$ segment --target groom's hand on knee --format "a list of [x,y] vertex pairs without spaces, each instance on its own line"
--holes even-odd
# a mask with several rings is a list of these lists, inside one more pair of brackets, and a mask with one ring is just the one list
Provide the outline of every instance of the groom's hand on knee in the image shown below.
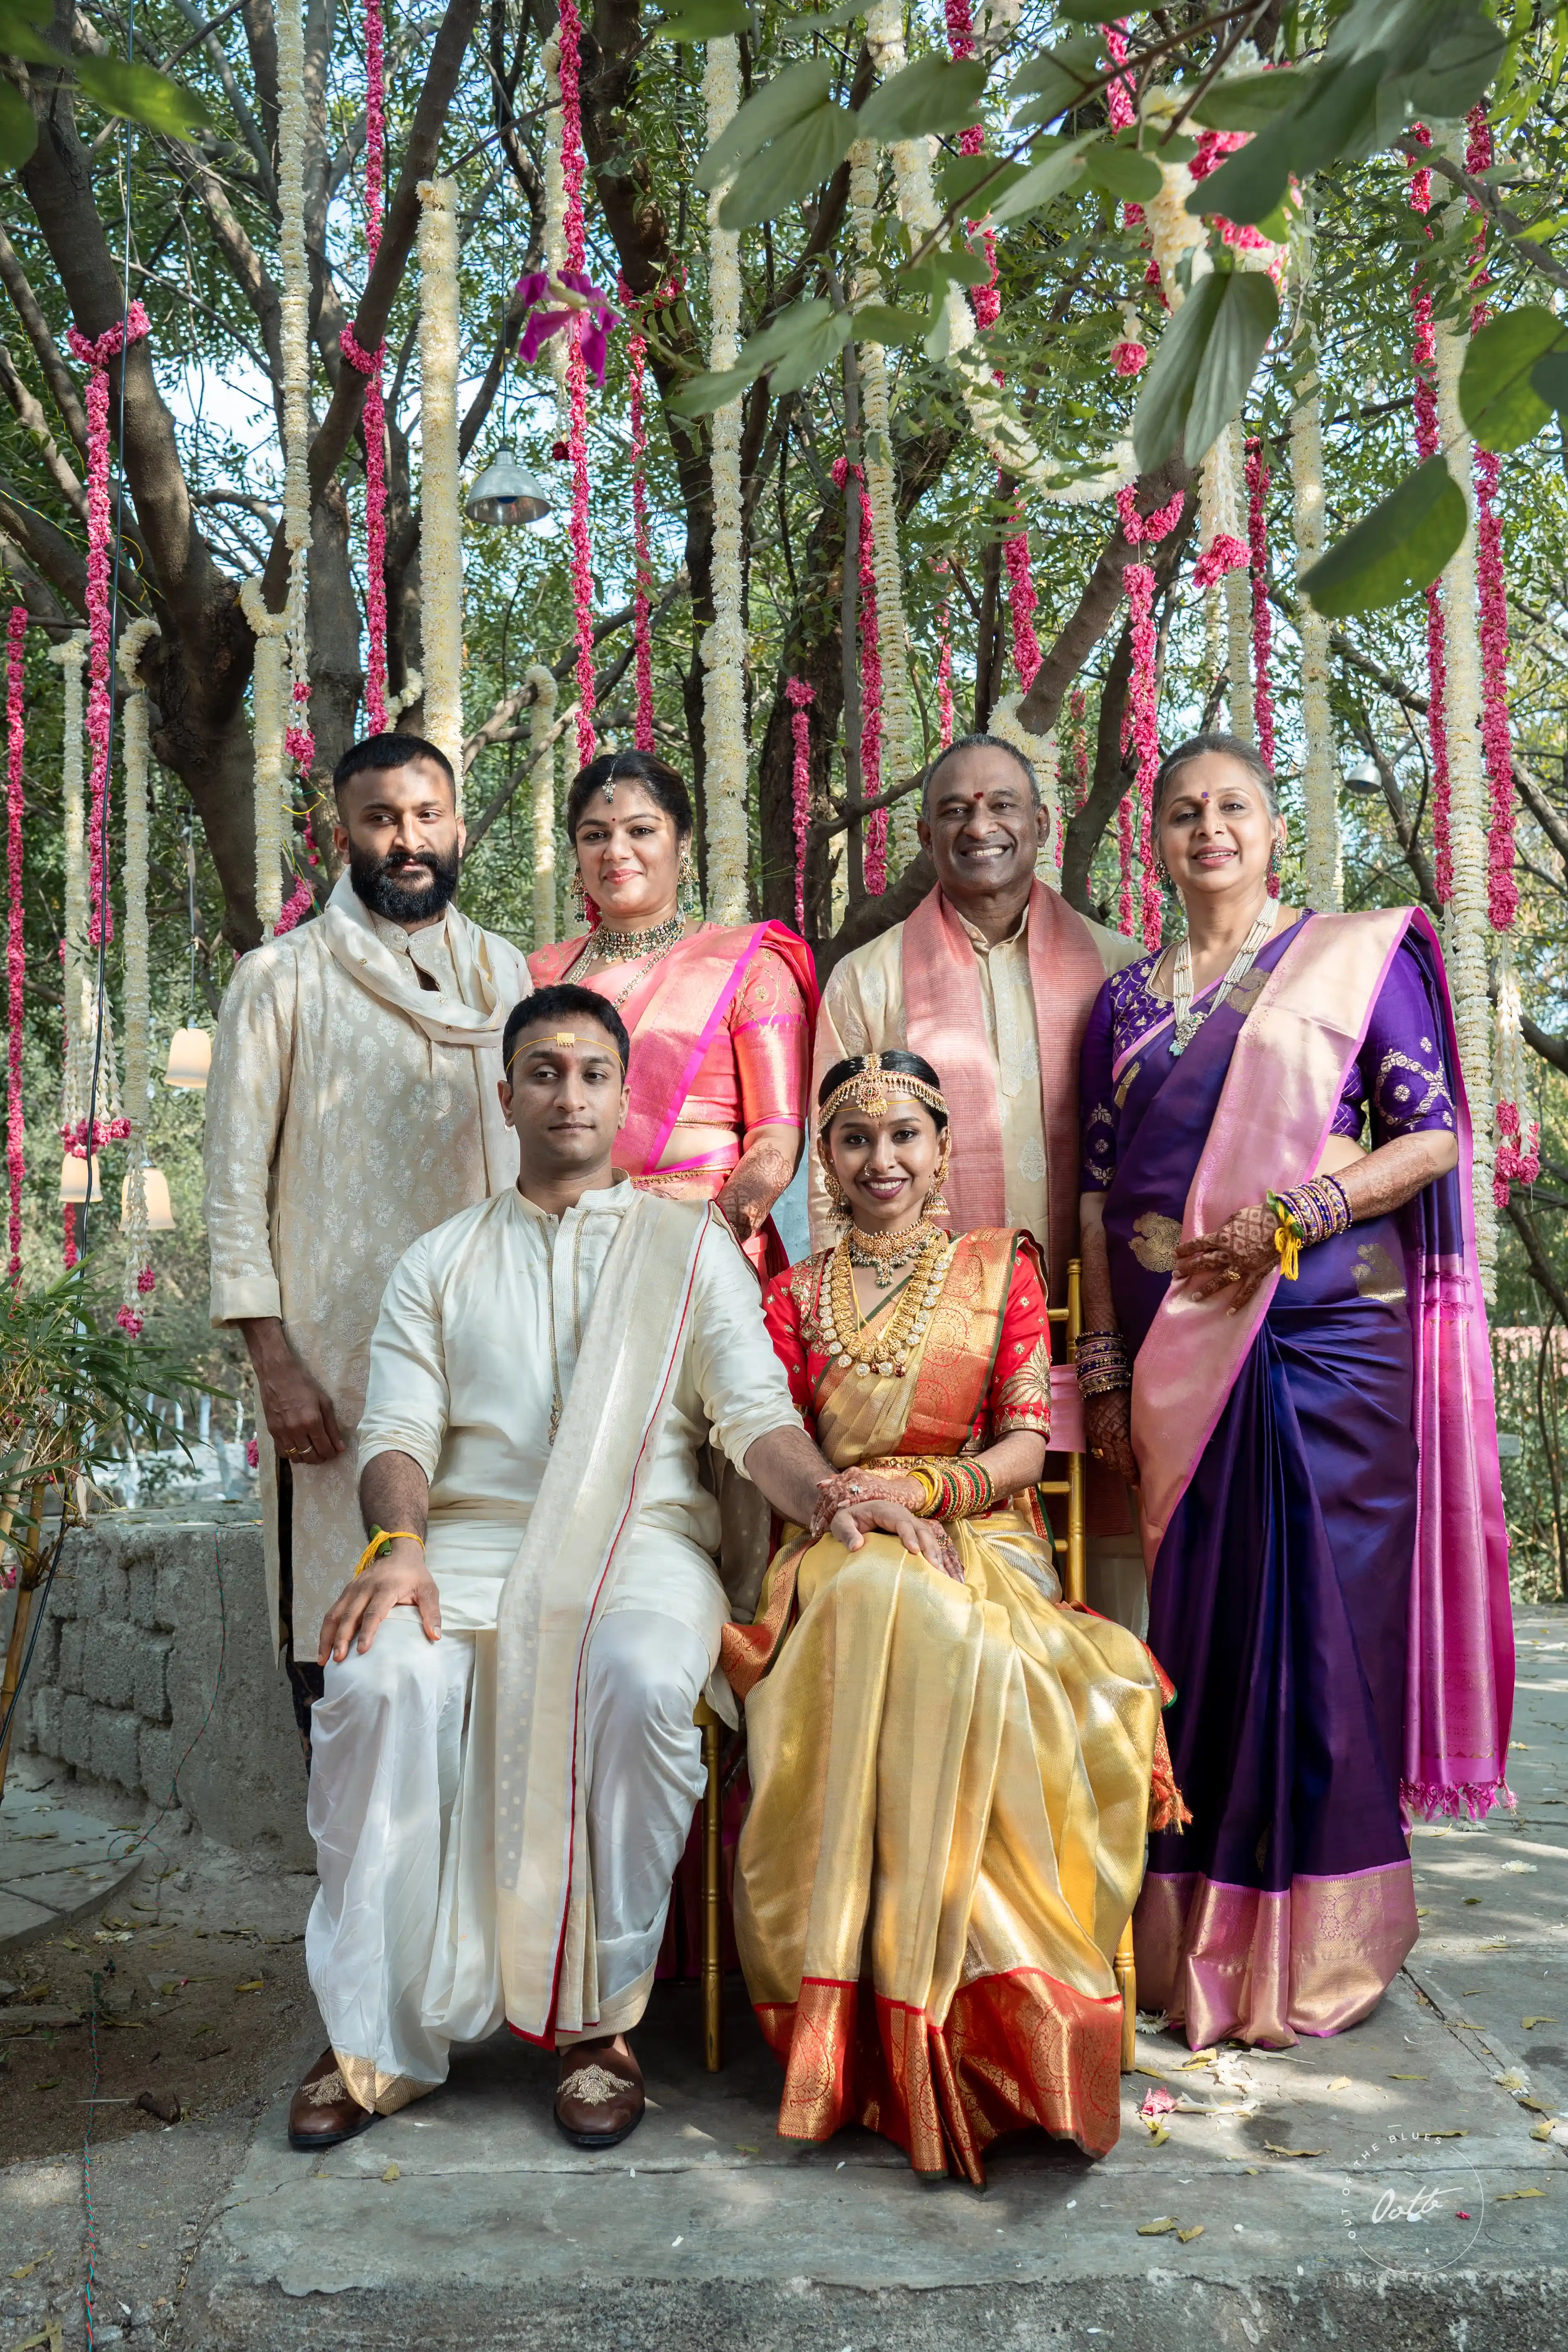
[[438,1594],[420,1545],[401,1539],[385,1550],[370,1569],[350,1580],[322,1621],[317,1664],[344,1661],[352,1644],[361,1654],[370,1651],[378,1628],[394,1607],[411,1606],[416,1610],[426,1638],[433,1643],[440,1639],[441,1622]]

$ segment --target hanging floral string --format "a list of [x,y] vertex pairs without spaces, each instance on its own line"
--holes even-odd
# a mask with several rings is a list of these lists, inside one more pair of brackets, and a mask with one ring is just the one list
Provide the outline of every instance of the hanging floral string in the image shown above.
[[805,887],[810,822],[810,729],[809,708],[815,698],[815,688],[806,681],[793,677],[785,683],[785,696],[790,706],[793,745],[792,786],[793,829],[795,858],[795,916],[796,931],[805,932]]
[[[987,282],[973,289],[971,299],[975,323],[983,333],[994,326],[1001,313],[996,233],[988,227],[980,231],[988,266]],[[968,0],[946,0],[945,17],[952,58],[962,62],[975,55],[972,10]],[[981,154],[984,145],[984,127],[979,122],[963,127],[959,135],[959,152],[967,158]],[[904,63],[901,15],[896,27],[897,60],[887,55],[878,60],[885,76]],[[890,10],[886,12],[889,35],[894,34]],[[977,225],[972,221],[967,226],[972,238]],[[883,49],[891,47],[891,42],[884,37]]]
[[126,628],[116,649],[119,670],[128,690],[123,715],[125,790],[123,994],[125,1088],[129,1146],[126,1181],[124,1288],[116,1321],[132,1339],[144,1328],[141,1304],[156,1285],[150,1260],[145,1179],[148,1161],[146,1133],[150,1085],[150,1001],[148,916],[147,912],[150,757],[148,698],[139,677],[139,665],[148,643],[158,635],[156,622],[142,618]]
[[[1306,597],[1300,597],[1296,625],[1301,653],[1300,669],[1305,895],[1308,906],[1317,911],[1336,911],[1342,905],[1342,875],[1334,735],[1329,696],[1329,623]],[[1313,224],[1310,205],[1303,202],[1294,233],[1295,312],[1291,334],[1298,352],[1295,373],[1298,396],[1289,419],[1295,555],[1298,578],[1320,560],[1326,548],[1326,509],[1317,333],[1308,301],[1312,275]]]
[[[386,730],[385,466],[385,416],[382,378],[384,342],[367,352],[346,324],[339,335],[340,352],[366,380],[362,425],[366,464],[366,613],[368,648],[365,700],[369,730],[377,733]],[[364,0],[363,28],[366,75],[365,238],[368,278],[374,267],[382,236],[385,147],[384,37],[381,0]]]
[[111,721],[110,581],[111,541],[109,483],[110,397],[108,363],[150,332],[150,322],[142,303],[132,300],[124,320],[93,340],[70,327],[67,341],[73,356],[89,371],[86,402],[88,434],[88,557],[86,593],[90,647],[90,677],[87,704],[87,731],[91,749],[90,803],[88,839],[89,875],[89,945],[113,935],[105,887],[109,753]]
[[1063,830],[1058,791],[1058,765],[1056,730],[1041,736],[1025,728],[1018,714],[1024,695],[1019,690],[1002,698],[991,711],[986,730],[1016,748],[1033,766],[1040,796],[1040,841],[1035,868],[1042,879],[1051,880],[1062,863]]
[[26,965],[23,919],[23,818],[25,737],[24,699],[24,643],[28,616],[26,606],[16,605],[10,609],[7,635],[7,1066],[6,1155],[8,1183],[8,1276],[14,1287],[20,1284],[22,1189],[25,1172],[23,1082],[24,995]]
[[[579,766],[591,762],[595,751],[592,548],[586,429],[586,367],[580,316],[565,330],[568,416],[567,446],[573,486],[569,534],[575,625],[577,695],[576,743]],[[563,0],[558,22],[562,170],[564,194],[563,235],[566,270],[584,274],[586,256],[583,192],[585,172],[580,92],[581,21],[575,0]]]
[[1027,693],[1041,665],[1042,656],[1032,617],[1038,600],[1032,580],[1026,530],[1021,530],[1004,542],[1003,556],[1009,581],[1015,667],[1024,693]]
[[556,936],[556,827],[554,750],[557,683],[550,668],[536,663],[526,671],[524,684],[533,691],[530,710],[530,736],[533,862],[533,948],[552,944]]
[[[938,633],[938,657],[936,683],[940,745],[944,750],[951,745],[953,736],[954,706],[952,687],[952,655],[950,606],[944,592],[937,606],[935,618]],[[932,570],[944,576],[949,569],[948,559],[942,558],[933,561]]]
[[[1447,718],[1447,688],[1441,588],[1435,581],[1426,590],[1428,688],[1427,728],[1432,782],[1435,884],[1439,905],[1446,905],[1452,893],[1452,860],[1449,836],[1450,789]],[[1424,464],[1439,447],[1433,297],[1418,260],[1412,277],[1412,355],[1416,454]],[[1412,174],[1410,207],[1423,217],[1430,212],[1431,172],[1424,168]],[[1430,133],[1418,123],[1413,134],[1423,144],[1430,144]]]
[[266,605],[259,578],[252,575],[240,582],[239,603],[256,638],[252,687],[253,807],[256,908],[263,940],[274,938],[281,912],[281,866],[285,845],[284,813],[285,778],[287,614],[273,614]]
[[[748,903],[746,644],[742,607],[742,509],[740,457],[742,405],[738,398],[719,410],[711,419],[710,464],[713,514],[712,595],[714,617],[701,637],[707,821],[707,876],[710,914],[721,924],[744,920]],[[722,228],[718,215],[725,190],[721,186],[710,194],[710,370],[731,369],[738,354],[741,301],[738,234]],[[703,82],[709,144],[712,144],[733,117],[741,101],[737,40],[728,36],[708,41]]]
[[[1267,502],[1272,474],[1263,458],[1260,439],[1255,436],[1247,444],[1246,478],[1248,494],[1248,529],[1251,599],[1254,717],[1255,739],[1259,755],[1272,770],[1275,760],[1275,727],[1270,667],[1272,635],[1268,574]],[[1269,896],[1280,896],[1279,876],[1271,871],[1268,877]]]
[[457,782],[458,813],[463,807],[462,611],[463,582],[461,491],[458,409],[459,358],[458,232],[456,184],[446,178],[418,183],[420,295],[418,338],[421,376],[421,627],[425,709],[424,733],[450,761]]
[[[1152,951],[1160,946],[1163,905],[1156,876],[1152,833],[1152,785],[1159,763],[1157,712],[1157,635],[1152,614],[1157,581],[1152,566],[1142,562],[1127,565],[1123,573],[1131,620],[1132,667],[1128,705],[1127,740],[1137,757],[1138,851],[1142,877],[1142,932],[1146,949]],[[1176,492],[1165,506],[1143,516],[1138,512],[1135,490],[1130,486],[1119,493],[1117,504],[1124,538],[1133,546],[1155,546],[1180,524],[1184,504],[1184,494]],[[1125,796],[1121,805],[1126,815],[1120,826],[1123,856],[1122,929],[1131,935],[1132,902],[1131,863],[1131,810]]]
[[[650,752],[655,747],[651,634],[651,554],[646,473],[647,433],[644,403],[644,369],[647,339],[635,321],[627,341],[634,535],[634,575],[633,620],[636,710],[634,741],[637,750]],[[630,303],[630,291],[623,278],[620,289],[623,304]]]
[[[1488,951],[1491,937],[1488,917],[1487,795],[1479,719],[1482,700],[1478,604],[1477,548],[1473,509],[1468,528],[1441,576],[1448,790],[1448,897],[1445,940],[1462,1070],[1470,1101],[1482,1107],[1492,1100],[1492,1014],[1489,991]],[[1468,339],[1467,325],[1442,320],[1433,323],[1437,437],[1457,481],[1469,483],[1473,456],[1458,394]],[[1490,1123],[1479,1112],[1474,1126],[1476,1241],[1485,1297],[1494,1294],[1497,1242],[1493,1137]],[[1459,196],[1450,211],[1462,216],[1466,200]]]
[[277,14],[279,113],[279,338],[284,417],[284,535],[289,556],[287,604],[291,707],[285,747],[303,780],[314,764],[315,748],[310,719],[308,557],[310,540],[309,370],[310,275],[304,221],[304,164],[306,129],[305,51],[301,0],[280,0]]
[[[882,789],[883,747],[883,682],[878,582],[872,546],[872,513],[860,467],[854,468],[859,488],[858,583],[861,799],[876,801]],[[869,895],[881,895],[887,887],[887,809],[873,809],[866,820],[863,872],[865,886]],[[850,469],[842,456],[832,462],[832,479],[840,492],[845,492]]]
[[1088,796],[1089,780],[1087,719],[1087,697],[1084,688],[1074,687],[1068,700],[1068,726],[1062,772],[1070,789],[1070,803],[1073,814],[1081,809]]

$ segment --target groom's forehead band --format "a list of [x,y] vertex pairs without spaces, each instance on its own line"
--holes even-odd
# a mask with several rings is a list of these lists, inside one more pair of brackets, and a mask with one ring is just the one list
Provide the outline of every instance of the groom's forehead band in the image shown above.
[[578,1046],[608,1052],[620,1065],[621,1057],[613,1039],[606,1034],[581,1034],[571,1031],[556,1031],[548,1037],[535,1037],[525,1041],[515,1048],[507,1064],[508,1072],[521,1055],[535,1051],[549,1053],[552,1048]]

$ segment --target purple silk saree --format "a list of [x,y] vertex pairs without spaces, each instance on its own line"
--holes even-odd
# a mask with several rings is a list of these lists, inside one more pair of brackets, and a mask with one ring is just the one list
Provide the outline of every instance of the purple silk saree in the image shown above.
[[[1112,1052],[1106,1018],[1092,1024],[1085,1052],[1086,1182],[1110,1175],[1104,1212],[1119,1320],[1137,1352],[1132,1418],[1151,1576],[1150,1645],[1178,1688],[1167,1722],[1176,1778],[1194,1819],[1184,1836],[1156,1835],[1135,1924],[1141,1997],[1184,2021],[1193,2047],[1228,2034],[1273,2044],[1342,2029],[1369,2012],[1416,1937],[1403,1808],[1481,1813],[1506,1793],[1503,1779],[1512,1684],[1512,1643],[1487,1338],[1473,1248],[1469,1133],[1441,957],[1423,915],[1395,912],[1307,919],[1265,949],[1250,975],[1173,1059],[1168,1011],[1133,999],[1138,966],[1107,984],[1132,1013]],[[1176,1242],[1312,1173],[1329,1133],[1364,1100],[1375,1140],[1439,1124],[1458,1132],[1460,1164],[1402,1210],[1304,1253],[1295,1284],[1274,1277],[1238,1317],[1170,1283]]]

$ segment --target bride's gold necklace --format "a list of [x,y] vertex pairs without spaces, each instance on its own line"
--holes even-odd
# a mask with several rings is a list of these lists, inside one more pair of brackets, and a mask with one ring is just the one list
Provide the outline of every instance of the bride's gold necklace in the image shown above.
[[[924,1338],[946,1278],[952,1245],[943,1231],[923,1218],[911,1235],[869,1236],[856,1231],[837,1244],[819,1287],[817,1313],[824,1352],[842,1370],[857,1364],[863,1379],[876,1375],[906,1378],[910,1355]],[[874,1264],[886,1263],[887,1253],[879,1253],[875,1245],[891,1241],[904,1245],[902,1262],[911,1262],[914,1267],[902,1291],[874,1334],[860,1314],[854,1286],[855,1250],[859,1247]]]

